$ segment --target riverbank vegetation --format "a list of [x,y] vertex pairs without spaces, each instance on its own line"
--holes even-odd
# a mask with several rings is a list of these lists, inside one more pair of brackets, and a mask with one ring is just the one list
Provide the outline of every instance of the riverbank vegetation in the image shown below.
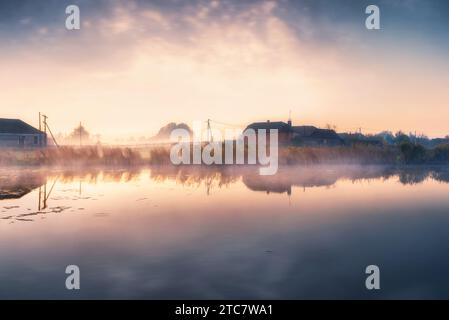
[[[280,147],[279,152],[279,165],[286,165],[344,164],[356,164],[365,165],[374,164],[401,165],[440,164],[449,165],[449,144],[443,144],[433,148],[426,148],[419,144],[404,142],[397,146],[379,146],[361,145],[330,147]],[[0,149],[0,165],[29,166],[110,166],[163,165],[171,165],[170,158],[170,150],[169,146],[138,148],[108,147],[99,146],[92,146],[88,147],[67,147],[40,149]]]
[[145,163],[139,151],[128,148],[110,147],[99,147],[95,146],[87,147],[72,147],[66,146],[58,148],[54,147],[43,149],[2,149],[0,152],[0,165],[12,165],[19,166],[23,165],[32,166],[84,166],[113,166],[136,165],[141,165]]

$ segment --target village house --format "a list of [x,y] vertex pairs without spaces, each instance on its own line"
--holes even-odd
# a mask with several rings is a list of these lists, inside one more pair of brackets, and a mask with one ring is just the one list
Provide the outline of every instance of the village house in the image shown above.
[[268,135],[270,129],[278,129],[278,143],[284,145],[318,146],[336,146],[343,145],[344,141],[334,130],[317,128],[313,126],[292,126],[291,119],[287,123],[283,122],[273,122],[269,121],[263,122],[256,122],[249,125],[246,129],[253,129],[257,135],[259,129],[265,129]]
[[333,130],[329,129],[323,129],[317,128],[313,126],[293,126],[292,129],[293,133],[292,138],[292,144],[304,146],[339,146],[344,144],[344,140]]
[[47,137],[45,133],[37,129],[21,120],[17,119],[8,119],[0,118],[0,148],[22,148],[47,147]]
[[249,125],[245,130],[252,129],[254,130],[257,135],[259,129],[260,130],[266,130],[267,138],[268,140],[269,136],[269,131],[274,129],[279,131],[278,132],[278,143],[281,144],[287,144],[291,142],[293,133],[291,129],[291,125],[284,122],[272,122],[269,120],[265,122],[256,122]]

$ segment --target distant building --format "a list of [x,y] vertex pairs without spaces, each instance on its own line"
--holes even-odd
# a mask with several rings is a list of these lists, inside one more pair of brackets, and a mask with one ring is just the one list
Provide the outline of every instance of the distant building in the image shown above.
[[343,145],[344,141],[334,130],[328,129],[323,129],[317,128],[313,126],[293,126],[292,128],[293,134],[292,139],[292,143],[297,145],[310,146],[336,146]]
[[340,133],[340,135],[344,140],[346,145],[355,146],[366,146],[383,147],[384,145],[384,141],[382,137],[368,136],[358,133]]
[[0,147],[19,148],[43,147],[47,147],[47,137],[45,133],[18,119],[4,119],[0,118]]
[[310,146],[334,146],[343,145],[344,141],[334,130],[326,129],[320,129],[313,126],[292,126],[290,119],[287,123],[283,122],[272,122],[268,120],[267,122],[258,122],[250,124],[246,129],[254,129],[257,135],[259,129],[265,129],[268,135],[270,129],[278,129],[278,134],[279,144]]
[[282,144],[289,143],[291,142],[292,136],[293,133],[291,129],[291,125],[288,124],[284,122],[272,122],[269,120],[266,122],[258,122],[250,124],[245,130],[249,129],[253,129],[258,135],[258,130],[266,130],[267,138],[269,137],[269,130],[273,129],[277,129],[278,131],[278,143]]

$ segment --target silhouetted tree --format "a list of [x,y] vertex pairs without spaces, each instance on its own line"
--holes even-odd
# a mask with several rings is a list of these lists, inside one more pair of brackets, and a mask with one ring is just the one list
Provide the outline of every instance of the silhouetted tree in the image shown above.
[[85,128],[85,127],[80,124],[79,126],[74,129],[73,130],[69,137],[73,142],[76,142],[80,140],[86,142],[90,139],[90,135],[88,131]]
[[409,164],[414,163],[420,163],[424,161],[426,156],[426,149],[421,145],[416,145],[412,143],[408,142],[404,142],[400,144],[400,149],[405,163]]

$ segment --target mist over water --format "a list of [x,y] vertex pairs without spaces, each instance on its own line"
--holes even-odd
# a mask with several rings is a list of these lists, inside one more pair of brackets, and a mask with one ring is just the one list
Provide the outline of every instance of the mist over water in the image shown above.
[[[25,169],[3,168],[0,172],[0,298],[181,298],[185,299],[206,298],[375,298],[449,298],[449,282],[445,274],[449,266],[447,255],[449,248],[449,167],[326,166],[306,167],[281,167],[275,176],[260,176],[257,169],[249,167],[205,168],[161,166],[151,168],[91,168],[77,169],[35,168]],[[381,271],[381,290],[374,292],[365,290],[365,266],[377,264]],[[77,264],[81,270],[81,291],[65,290],[65,266]]]

